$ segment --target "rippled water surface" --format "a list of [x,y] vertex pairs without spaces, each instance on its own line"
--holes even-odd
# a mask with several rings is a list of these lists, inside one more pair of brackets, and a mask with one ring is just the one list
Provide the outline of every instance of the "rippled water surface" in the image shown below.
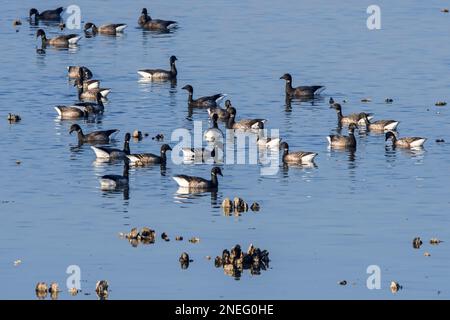
[[[112,299],[147,298],[153,299],[250,298],[361,298],[365,299],[450,298],[448,275],[450,256],[447,242],[432,247],[428,242],[431,237],[449,240],[449,143],[435,143],[438,137],[450,142],[449,107],[434,107],[435,102],[449,100],[450,15],[441,12],[441,1],[378,1],[382,11],[382,30],[368,31],[366,9],[373,1],[346,1],[338,4],[332,1],[132,1],[75,1],[81,8],[83,22],[121,22],[129,24],[123,36],[83,38],[76,49],[64,50],[47,49],[45,54],[36,54],[36,28],[26,21],[29,8],[39,5],[29,0],[3,3],[0,21],[0,85],[0,167],[0,281],[7,290],[0,291],[0,297],[35,299],[34,288],[37,281],[57,281],[64,290],[59,297],[66,299],[96,299],[94,288],[96,280],[109,280]],[[121,147],[124,133],[138,129],[151,135],[130,145],[132,151],[158,153],[161,143],[149,138],[163,132],[167,144],[174,128],[193,129],[193,120],[202,120],[204,127],[210,126],[205,109],[188,113],[184,84],[193,84],[195,96],[226,92],[238,111],[238,118],[259,117],[268,119],[267,127],[280,129],[280,134],[293,150],[317,151],[316,167],[283,167],[273,176],[261,176],[258,165],[224,165],[218,194],[177,195],[177,186],[171,176],[180,173],[208,177],[211,165],[174,165],[170,160],[164,172],[159,166],[131,169],[129,194],[100,191],[99,176],[122,171],[122,164],[97,164],[88,145],[77,148],[76,136],[67,134],[72,121],[58,121],[53,106],[75,102],[77,93],[67,79],[66,65],[87,65],[104,86],[112,89],[103,119],[95,123],[77,122],[87,131],[116,128],[121,130],[115,145]],[[427,136],[425,149],[416,152],[386,149],[383,135],[357,133],[358,146],[355,153],[328,150],[325,136],[336,132],[336,113],[327,106],[330,96],[343,103],[343,114],[362,111],[373,112],[377,119],[399,119],[399,136]],[[246,248],[251,243],[270,252],[270,268],[257,276],[245,271],[238,282],[204,257],[214,257],[237,243]],[[294,84],[324,84],[327,88],[321,98],[313,102],[284,102],[284,82],[278,78],[287,71],[293,75]],[[138,82],[137,70],[141,68],[168,68],[168,56],[176,54],[179,73],[177,85]],[[180,28],[163,35],[136,29],[139,12],[146,5],[152,17],[177,20]],[[261,211],[226,217],[219,206],[224,198],[238,196],[261,205]],[[134,227],[149,226],[158,232],[156,243],[134,247],[117,235]],[[65,291],[66,269],[70,264],[81,267],[82,293],[73,298]],[[378,265],[381,269],[381,290],[367,290],[367,266]],[[182,271],[178,258],[185,250],[194,261]],[[10,125],[5,118],[10,111],[22,115],[22,122]],[[53,1],[39,2],[40,10],[73,3]],[[388,287],[392,279],[403,285],[403,290],[393,296]],[[419,249],[412,248],[412,238],[421,236],[425,244]],[[43,25],[49,37],[60,33],[59,28]],[[11,21],[19,17],[23,23],[16,33]],[[163,230],[172,238],[169,243],[158,238]],[[193,236],[201,238],[197,244],[186,241]],[[367,104],[360,101],[368,96],[373,100]],[[175,241],[176,235],[182,235],[185,241]],[[394,102],[386,105],[385,98],[392,98]],[[346,279],[347,287],[337,284]]]

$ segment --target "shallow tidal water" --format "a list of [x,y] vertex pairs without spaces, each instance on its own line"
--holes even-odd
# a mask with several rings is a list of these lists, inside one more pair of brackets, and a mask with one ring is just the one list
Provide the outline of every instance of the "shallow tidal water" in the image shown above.
[[[374,1],[274,1],[134,1],[130,4],[119,1],[46,1],[38,6],[39,10],[79,4],[83,22],[119,22],[129,24],[122,37],[100,36],[81,39],[76,49],[64,50],[47,49],[45,54],[36,54],[36,28],[26,21],[29,9],[38,4],[28,1],[2,3],[0,38],[0,138],[0,281],[5,289],[0,291],[2,299],[36,299],[34,288],[38,281],[57,281],[62,289],[59,299],[97,299],[94,290],[96,280],[107,279],[110,285],[110,299],[334,299],[450,299],[449,204],[449,106],[435,107],[435,102],[449,100],[450,63],[448,34],[450,15],[441,12],[441,1],[376,2],[381,7],[382,29],[371,31],[366,28],[367,8]],[[89,144],[77,149],[76,135],[68,135],[69,126],[76,122],[86,131],[120,128],[115,146],[122,147],[123,134],[138,129],[151,135],[130,145],[132,152],[159,152],[161,142],[149,138],[163,132],[167,144],[174,128],[192,129],[194,120],[202,120],[205,128],[209,126],[206,110],[196,110],[189,116],[186,91],[180,89],[188,83],[194,86],[194,97],[226,92],[237,110],[237,118],[255,117],[268,119],[267,128],[276,128],[292,149],[319,152],[313,168],[291,167],[271,176],[261,176],[259,165],[224,165],[217,195],[179,196],[173,174],[185,174],[208,177],[211,165],[175,165],[169,162],[163,176],[158,166],[131,169],[129,196],[99,190],[100,175],[122,172],[122,163],[96,165]],[[376,119],[399,119],[399,136],[425,136],[429,138],[421,152],[386,149],[383,135],[357,133],[357,152],[328,150],[326,136],[336,132],[336,113],[327,106],[330,97],[343,102],[343,114],[362,111],[374,112]],[[68,65],[87,65],[104,86],[112,88],[103,119],[97,123],[58,120],[54,105],[75,103],[76,93],[65,72]],[[214,256],[238,243],[245,248],[251,243],[270,252],[270,268],[254,276],[246,270],[238,281],[214,266]],[[311,102],[284,102],[284,82],[278,78],[288,71],[293,77],[293,84],[321,84],[327,87],[321,98]],[[141,83],[136,70],[143,68],[167,68],[170,55],[177,55],[178,83],[172,88],[169,83]],[[151,17],[178,21],[179,28],[165,35],[138,30],[137,19],[143,6],[148,8]],[[226,217],[219,206],[224,198],[238,196],[261,205],[261,211]],[[159,239],[154,244],[134,247],[117,235],[137,226],[155,229]],[[82,292],[73,298],[66,292],[67,266],[80,266]],[[367,266],[378,265],[381,270],[381,290],[370,290],[366,288]],[[185,250],[194,261],[182,271],[178,257]],[[11,125],[5,119],[9,112],[21,114],[22,121]],[[388,288],[393,279],[404,287],[395,296]],[[412,247],[412,239],[419,235],[425,243],[419,250]],[[43,26],[50,37],[61,32],[55,27]],[[445,241],[435,247],[427,243],[433,236]],[[23,23],[16,33],[11,21],[19,17]],[[165,231],[172,240],[166,243],[158,236]],[[186,241],[193,236],[201,238],[197,244]],[[373,100],[367,104],[360,101],[368,96]],[[183,235],[184,241],[175,241],[176,235]],[[392,98],[394,102],[386,105],[385,98]],[[349,282],[345,287],[337,283],[342,280]],[[13,262],[19,259],[23,262],[16,267]]]

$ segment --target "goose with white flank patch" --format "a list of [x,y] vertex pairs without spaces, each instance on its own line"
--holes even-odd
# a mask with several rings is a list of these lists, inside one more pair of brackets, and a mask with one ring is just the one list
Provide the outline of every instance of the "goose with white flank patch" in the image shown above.
[[111,137],[119,132],[119,130],[117,129],[105,130],[99,131],[95,131],[85,134],[84,134],[82,129],[78,124],[74,124],[70,127],[69,134],[72,134],[72,132],[77,132],[78,140],[79,144],[88,143],[109,143]]
[[104,111],[104,106],[102,101],[102,97],[100,93],[97,93],[97,103],[85,102],[80,102],[73,104],[75,105],[67,106],[60,105],[55,107],[55,111],[56,110],[60,118],[65,119],[71,119],[86,118],[95,115],[102,114]]
[[160,152],[160,156],[150,153],[132,154],[128,154],[127,157],[131,164],[137,166],[143,166],[151,164],[161,164],[165,165],[167,161],[167,159],[166,152],[172,150],[172,149],[169,145],[165,144],[164,143],[161,147]]
[[386,131],[395,131],[399,123],[399,121],[393,120],[379,120],[371,123],[366,114],[363,114],[363,119],[368,130],[373,131],[383,132]]
[[220,141],[222,138],[223,140],[223,133],[218,127],[218,122],[217,124],[218,119],[218,115],[216,114],[214,114],[212,118],[212,123],[213,121],[212,127],[204,132],[204,137],[205,141],[211,142]]
[[99,27],[97,27],[94,23],[88,22],[87,22],[84,27],[84,33],[88,33],[90,29],[95,36],[97,33],[109,35],[117,35],[117,33],[122,33],[127,26],[127,24],[106,24]]
[[209,180],[199,177],[183,175],[177,175],[173,177],[173,178],[181,188],[193,189],[196,190],[206,190],[204,191],[213,190],[218,190],[218,180],[217,175],[223,176],[220,167],[213,167],[211,171],[211,180]]
[[258,136],[257,139],[257,143],[258,147],[263,148],[273,149],[274,148],[279,148],[281,142],[281,138],[275,138],[260,136]]
[[356,125],[352,123],[348,126],[349,131],[349,135],[347,136],[337,135],[333,135],[327,136],[327,138],[328,142],[331,147],[344,148],[356,148],[356,139],[354,135],[354,130],[356,129]]
[[156,69],[143,69],[138,71],[138,74],[144,78],[149,79],[163,81],[168,80],[172,80],[176,79],[177,75],[177,71],[175,63],[177,60],[176,56],[171,56],[169,60],[170,64],[170,70]]
[[292,87],[292,76],[288,73],[287,73],[280,77],[280,79],[284,79],[286,81],[285,92],[286,96],[293,98],[310,97],[314,97],[315,95],[319,95],[325,88],[326,87],[318,85],[308,86],[304,86]]
[[208,108],[213,107],[217,107],[219,102],[227,95],[223,94],[217,94],[210,96],[201,97],[196,99],[193,99],[193,88],[191,85],[187,85],[182,88],[182,89],[188,91],[189,94],[188,99],[188,105],[191,107]]
[[102,176],[100,179],[101,190],[115,190],[119,189],[126,188],[129,186],[129,165],[127,161],[125,161],[124,166],[123,175],[117,175],[111,174]]
[[126,133],[125,138],[123,149],[123,150],[118,149],[114,148],[104,147],[99,147],[91,146],[92,150],[95,152],[96,158],[100,159],[109,160],[121,160],[126,158],[126,156],[130,154],[130,151],[129,142],[131,138],[131,134],[130,133]]
[[342,106],[338,103],[334,103],[330,105],[331,106],[329,107],[335,109],[337,114],[337,118],[340,125],[358,124],[362,125],[366,124],[364,119],[365,115],[370,121],[373,117],[372,113],[359,112],[361,113],[353,113],[346,116],[343,116],[342,111]]
[[314,161],[314,159],[318,154],[314,152],[307,152],[301,151],[289,152],[289,147],[288,143],[284,142],[282,142],[279,147],[280,147],[280,150],[283,150],[283,154],[282,159],[283,163],[295,163],[299,164],[304,163],[310,163]]
[[428,139],[421,137],[411,137],[397,138],[397,137],[394,132],[390,131],[387,131],[385,135],[385,141],[390,140],[392,140],[392,144],[395,149],[395,147],[406,148],[421,148],[426,141]]
[[46,45],[50,45],[58,47],[67,47],[70,45],[76,45],[77,43],[82,37],[76,34],[62,35],[49,39],[47,38],[44,30],[42,29],[38,29],[36,34],[36,38],[41,37],[42,42],[42,46],[45,47]]
[[63,7],[60,7],[54,10],[46,10],[40,13],[39,12],[38,10],[34,8],[30,9],[29,14],[29,16],[30,22],[34,14],[35,21],[36,20],[59,21],[61,20],[61,14],[64,10]]
[[184,161],[198,161],[205,162],[210,159],[215,157],[215,149],[201,148],[182,148],[182,150]]
[[171,28],[175,26],[177,22],[175,21],[156,19],[152,19],[150,15],[148,15],[148,12],[146,8],[143,8],[141,14],[141,15],[138,20],[138,22],[139,26],[143,28],[143,29],[157,31],[167,31]]
[[262,119],[242,119],[238,122],[235,122],[236,110],[234,107],[230,107],[229,110],[230,116],[227,123],[227,129],[252,130],[250,129],[264,129],[264,123],[268,120]]
[[217,114],[219,119],[225,121],[229,119],[229,117],[230,113],[228,111],[230,107],[232,107],[231,101],[230,100],[226,100],[225,103],[225,109],[223,109],[219,107],[211,107],[207,109],[208,114],[211,119],[215,113],[216,114]]

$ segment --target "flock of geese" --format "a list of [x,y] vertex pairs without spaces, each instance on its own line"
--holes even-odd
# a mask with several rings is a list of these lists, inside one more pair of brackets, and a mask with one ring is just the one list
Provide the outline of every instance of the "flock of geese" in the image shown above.
[[[230,100],[225,100],[225,108],[220,108],[220,103],[227,95],[221,94],[194,98],[194,88],[190,85],[185,85],[182,89],[188,91],[188,106],[192,108],[201,108],[206,109],[213,126],[204,132],[204,140],[213,144],[213,148],[183,148],[184,158],[204,160],[217,157],[217,143],[223,136],[223,132],[219,129],[218,121],[224,122],[226,130],[250,132],[256,133],[258,148],[282,150],[282,160],[284,164],[310,164],[318,154],[314,152],[291,151],[287,142],[277,138],[266,137],[262,134],[266,120],[261,118],[236,120],[237,113]],[[97,159],[125,161],[123,175],[107,175],[100,177],[101,188],[105,190],[128,188],[129,178],[128,173],[130,165],[140,166],[157,164],[165,165],[167,161],[166,153],[173,149],[167,144],[162,144],[159,155],[150,153],[132,154],[129,145],[131,137],[130,133],[125,134],[123,149],[112,148],[98,145],[108,144],[119,130],[115,129],[85,133],[77,123],[70,127],[69,133],[76,132],[80,143],[90,143]],[[348,135],[331,135],[327,137],[330,148],[356,149],[357,143],[354,133],[357,128],[364,127],[368,130],[384,134],[386,141],[391,140],[393,148],[421,148],[427,139],[420,137],[409,137],[399,138],[395,131],[400,121],[392,120],[380,120],[372,122],[374,114],[362,112],[343,115],[341,104],[330,98],[329,105],[336,111],[339,127],[348,126]],[[103,114],[105,110],[103,101],[112,90],[108,88],[101,88],[99,80],[92,79],[93,73],[85,66],[68,66],[68,77],[74,81],[80,103],[59,106],[54,107],[61,119],[84,119]],[[200,191],[212,191],[218,188],[218,175],[222,175],[221,168],[214,166],[211,171],[211,179],[184,175],[177,175],[173,177],[180,187]],[[315,99],[326,87],[318,85],[293,87],[291,75],[287,73],[279,78],[285,80],[285,93],[287,99]],[[177,79],[176,56],[171,56],[169,60],[170,69],[145,69],[136,71],[143,78],[152,81],[172,81]],[[177,25],[176,21],[153,19],[148,15],[148,10],[143,8],[137,24],[143,29],[161,32],[166,32]],[[43,49],[47,46],[67,47],[75,45],[83,37],[76,34],[62,35],[48,39],[43,29],[38,29],[35,37],[41,37]],[[128,25],[122,23],[97,26],[89,21],[84,27],[85,34],[93,35],[100,34],[115,35],[124,31]],[[62,7],[54,10],[47,10],[41,13],[34,8],[29,11],[29,20],[36,23],[40,20],[61,21]]]

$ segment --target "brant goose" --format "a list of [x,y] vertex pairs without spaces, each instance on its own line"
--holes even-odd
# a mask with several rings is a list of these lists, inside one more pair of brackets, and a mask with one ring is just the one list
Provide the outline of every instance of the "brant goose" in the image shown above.
[[223,134],[221,130],[218,127],[217,121],[218,119],[218,115],[216,114],[214,114],[212,118],[213,123],[212,127],[204,132],[204,137],[205,141],[211,142],[215,142],[216,140],[220,140],[220,138],[223,138]]
[[117,33],[121,33],[128,26],[125,24],[108,24],[98,27],[93,23],[89,22],[85,24],[84,28],[84,32],[87,34],[90,28],[95,36],[97,33],[109,35],[116,35]]
[[179,175],[173,176],[173,178],[181,188],[185,188],[201,190],[218,190],[218,182],[217,175],[223,176],[220,167],[213,167],[211,171],[211,180],[209,180],[199,177],[183,175]]
[[392,140],[392,144],[395,149],[395,147],[406,148],[421,148],[427,139],[426,138],[418,137],[406,137],[398,139],[394,132],[390,131],[388,131],[385,135],[385,141],[390,140],[388,139]]
[[382,132],[387,131],[396,130],[397,127],[399,123],[399,121],[393,120],[379,120],[371,123],[366,114],[363,114],[363,119],[365,123],[366,128],[371,131],[378,131]]
[[104,106],[102,101],[102,97],[100,93],[97,93],[97,103],[86,102],[82,102],[76,103],[71,106],[56,106],[55,109],[60,117],[63,119],[69,119],[86,118],[92,115],[102,114],[104,110]]
[[184,161],[193,161],[197,162],[198,161],[205,162],[211,158],[215,158],[215,149],[199,148],[182,148],[182,150]]
[[258,136],[257,139],[257,143],[258,147],[263,148],[268,148],[270,149],[274,148],[278,148],[281,142],[281,138],[272,138],[268,137]]
[[127,188],[129,184],[129,165],[127,161],[125,161],[124,166],[123,175],[106,175],[102,176],[100,180],[101,188],[103,190],[115,190],[121,188]]
[[29,17],[31,21],[33,14],[36,20],[41,20],[60,21],[61,19],[61,14],[64,10],[63,7],[60,7],[54,10],[46,10],[41,13],[40,14],[38,10],[34,8],[30,9],[29,13]]
[[69,66],[67,67],[68,73],[68,75],[70,79],[76,79],[80,78],[80,69],[82,69],[82,73],[83,77],[84,80],[89,79],[91,79],[93,75],[91,71],[86,67],[82,66]]
[[58,36],[54,38],[48,39],[43,29],[38,29],[36,34],[36,38],[40,36],[42,41],[42,46],[45,47],[46,45],[50,45],[58,47],[67,47],[70,45],[75,45],[82,37],[76,34],[62,35]]
[[190,107],[217,107],[219,102],[227,95],[224,94],[218,94],[211,96],[207,96],[198,98],[194,100],[193,97],[193,88],[191,85],[187,85],[182,88],[183,90],[187,90],[189,92],[188,103]]
[[268,120],[262,119],[243,119],[238,122],[235,122],[236,110],[234,107],[230,107],[228,112],[230,113],[230,116],[227,123],[227,129],[239,129],[243,130],[254,129],[264,129],[264,123]]
[[327,136],[327,140],[328,140],[330,146],[334,147],[349,148],[356,148],[356,140],[354,134],[354,130],[356,129],[356,125],[352,122],[349,126],[349,136],[333,135]]
[[171,69],[169,71],[161,69],[143,69],[138,71],[138,74],[142,76],[144,78],[155,80],[171,80],[176,79],[177,75],[177,70],[174,62],[178,60],[175,56],[171,56],[169,62],[170,60],[170,65]]
[[138,166],[142,166],[150,164],[166,164],[167,159],[166,154],[167,150],[168,151],[173,149],[168,145],[164,143],[161,147],[160,152],[160,156],[150,153],[132,154],[128,154],[127,157],[131,164],[134,165]]
[[83,80],[79,79],[78,78],[75,82],[74,86],[78,87],[77,88],[78,98],[80,100],[96,100],[98,95],[99,93],[103,99],[108,97],[106,96],[110,93],[111,89],[109,88],[94,88],[86,90],[84,90],[84,84]]
[[86,134],[84,134],[81,128],[78,124],[74,124],[70,127],[69,134],[72,134],[73,131],[77,132],[78,140],[78,141],[80,145],[84,143],[109,143],[111,137],[110,136],[120,131],[117,129],[106,130],[100,131],[96,131]]
[[319,85],[311,86],[301,86],[293,88],[292,85],[292,76],[288,73],[284,74],[280,79],[284,79],[286,81],[286,85],[285,90],[287,96],[292,97],[312,97],[321,93],[325,88],[324,86],[317,86]]
[[104,159],[108,159],[121,160],[126,158],[126,156],[130,154],[129,142],[131,138],[131,134],[126,132],[123,150],[118,149],[114,148],[104,147],[99,147],[91,146],[92,150],[94,151],[97,158]]
[[157,19],[153,19],[149,16],[146,8],[143,8],[141,14],[141,15],[138,20],[138,24],[144,29],[149,30],[163,31],[167,31],[171,28],[175,26],[176,22],[177,21],[169,21]]
[[365,112],[357,113],[353,113],[346,116],[343,116],[342,112],[342,108],[340,104],[338,103],[334,103],[329,107],[335,109],[337,114],[337,118],[340,125],[357,124],[364,125],[365,123],[364,117],[366,116],[370,121],[373,117],[373,113],[363,113]]
[[223,109],[219,107],[212,107],[207,109],[208,114],[211,119],[214,114],[217,114],[220,120],[228,120],[229,116],[230,115],[228,111],[231,106],[232,108],[231,102],[230,100],[226,100],[225,103],[225,109]]
[[295,151],[297,152],[289,152],[289,146],[286,142],[282,142],[280,145],[280,150],[283,150],[283,154],[282,159],[283,163],[311,163],[318,154],[313,152]]

